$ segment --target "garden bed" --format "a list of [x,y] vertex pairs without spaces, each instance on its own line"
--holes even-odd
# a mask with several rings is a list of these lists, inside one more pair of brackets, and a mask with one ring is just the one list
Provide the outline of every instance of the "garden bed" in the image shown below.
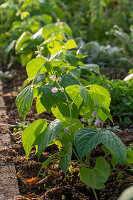
[[[24,68],[19,69],[21,70],[16,69],[12,71],[13,78],[9,80],[4,79],[4,98],[7,110],[8,119],[8,123],[10,127],[10,133],[12,141],[12,149],[7,150],[3,150],[2,154],[6,157],[7,160],[11,160],[14,162],[18,179],[20,195],[17,199],[43,199],[52,200],[56,199],[75,200],[80,200],[82,199],[91,200],[95,199],[92,189],[88,187],[82,183],[79,177],[79,164],[74,155],[70,164],[71,167],[69,168],[67,177],[65,178],[63,172],[58,168],[58,163],[53,167],[52,162],[38,177],[38,173],[41,167],[41,164],[53,154],[58,151],[57,147],[53,145],[54,146],[47,147],[46,151],[41,155],[39,162],[36,154],[34,149],[31,151],[28,162],[22,145],[21,138],[22,131],[20,127],[18,128],[17,124],[23,122],[18,112],[15,104],[15,100],[18,93],[18,89],[22,84],[26,77],[25,70]],[[133,184],[133,176],[128,166],[120,165],[122,166],[117,165],[117,167],[112,171],[111,175],[105,185],[107,187],[102,190],[96,190],[99,200],[116,200],[120,195],[124,189]],[[38,116],[33,102],[32,108],[26,117],[26,121],[32,122],[37,119],[42,118],[50,119],[51,120],[55,118],[51,115],[53,114],[44,113]],[[127,128],[120,131],[115,132],[128,147],[133,141],[133,130]],[[100,145],[97,150],[93,150],[91,154],[91,166],[93,167],[95,164],[96,157],[103,155]]]

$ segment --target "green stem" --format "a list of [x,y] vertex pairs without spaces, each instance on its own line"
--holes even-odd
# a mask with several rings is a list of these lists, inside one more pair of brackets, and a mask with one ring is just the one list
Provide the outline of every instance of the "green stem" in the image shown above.
[[70,115],[70,124],[71,134],[72,136],[72,118],[71,105],[68,103]]
[[90,165],[90,154],[89,152],[86,156],[86,163],[85,164],[87,168],[87,164],[89,169]]
[[98,198],[96,192],[94,188],[92,188],[94,195],[96,199],[97,200],[98,200]]
[[81,164],[82,164],[75,150],[74,149],[73,147],[73,151],[77,159],[80,163]]

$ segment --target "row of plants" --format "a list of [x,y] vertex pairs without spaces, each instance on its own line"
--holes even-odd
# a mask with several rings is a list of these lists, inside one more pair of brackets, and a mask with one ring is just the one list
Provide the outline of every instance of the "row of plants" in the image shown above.
[[[133,2],[129,0],[98,0],[92,1],[94,0],[89,0],[83,1],[85,0],[70,1],[73,3],[69,4],[67,0],[63,0],[63,1],[58,0],[65,12],[65,20],[70,26],[73,30],[74,36],[78,37],[81,36],[81,38],[85,40],[86,42],[95,40],[99,42],[107,42],[108,37],[105,33],[111,30],[114,25],[117,25],[123,29],[124,31],[129,32],[129,27],[132,25],[133,21],[132,8],[133,10]],[[73,20],[70,19],[73,18]]]
[[[64,21],[69,24],[72,29],[74,37],[76,38],[80,46],[86,46],[83,49],[84,53],[89,54],[89,57],[87,62],[96,63],[103,66],[120,66],[125,64],[132,67],[132,60],[130,61],[128,54],[132,55],[132,27],[130,27],[132,24],[132,5],[131,1],[127,0],[125,1],[121,0],[117,1],[109,0],[98,0],[98,2],[90,0],[85,1],[83,0],[74,1],[69,5],[67,1],[53,0],[45,1],[39,0],[35,1],[29,0],[24,1],[6,0],[0,7],[1,22],[0,29],[1,33],[0,40],[0,47],[5,50],[6,54],[6,58],[2,59],[2,61],[8,61],[8,67],[11,67],[15,61],[20,62],[22,66],[26,66],[28,61],[35,56],[32,52],[39,43],[41,43],[42,37],[41,38],[42,27],[47,24],[58,21]],[[19,37],[22,40],[23,44],[22,48],[17,47],[16,41],[17,41]],[[17,54],[21,52],[20,56],[15,54],[15,50]],[[84,41],[89,43],[84,45]],[[105,45],[99,44],[99,41]],[[127,26],[131,28],[127,30]],[[115,38],[111,37],[115,34]],[[28,45],[24,45],[26,41]],[[126,34],[130,32],[130,35]],[[36,40],[33,40],[35,36]],[[115,27],[112,29],[113,25]],[[116,18],[115,13],[117,16]]]

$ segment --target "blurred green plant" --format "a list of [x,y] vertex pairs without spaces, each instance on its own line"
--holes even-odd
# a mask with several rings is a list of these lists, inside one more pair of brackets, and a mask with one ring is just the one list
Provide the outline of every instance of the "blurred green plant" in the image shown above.
[[94,63],[100,65],[98,66],[111,67],[117,67],[125,65],[129,68],[129,67],[133,66],[132,62],[129,60],[125,53],[123,48],[116,47],[118,46],[113,47],[110,45],[106,45],[108,46],[100,45],[98,42],[94,41],[93,41],[88,43],[84,46],[83,51],[86,56],[87,61],[90,63]]
[[[4,64],[8,62],[8,69],[12,66],[15,61],[21,62],[21,66],[25,66],[27,62],[31,59],[33,55],[32,51],[36,46],[36,45],[41,43],[42,38],[41,31],[42,31],[41,27],[52,22],[52,21],[55,22],[59,19],[63,19],[64,15],[63,11],[56,5],[55,1],[51,1],[37,0],[36,1],[30,0],[22,0],[18,1],[14,0],[9,0],[4,3],[0,5],[0,12],[1,20],[0,29],[1,33],[0,38],[0,48],[5,50]],[[17,49],[16,48],[17,54],[21,49],[21,53],[23,51],[20,56],[18,55],[15,56],[15,45]],[[17,45],[16,42],[20,37],[21,44]],[[27,43],[29,39],[31,42]],[[3,62],[3,60],[1,57],[1,61]]]
[[133,2],[129,0],[85,0],[87,1],[81,0],[72,0],[70,5],[70,3],[66,0],[62,1],[58,0],[62,6],[65,16],[65,20],[70,26],[72,28],[74,37],[78,37],[81,36],[86,42],[95,40],[100,42],[101,44],[101,41],[105,41],[108,37],[105,33],[111,29],[114,25],[117,25],[121,27],[124,31],[128,31],[130,25],[131,26],[133,22],[133,12],[132,14],[133,6]]
[[91,84],[95,83],[97,84],[105,87],[110,92],[111,98],[111,103],[110,107],[113,118],[119,120],[120,124],[127,126],[131,125],[133,123],[132,118],[133,120],[133,79],[129,80],[130,81],[125,81],[118,79],[110,80],[105,76],[97,76],[93,73],[92,75],[88,75],[87,83],[83,78],[81,81],[84,85],[88,84],[88,80],[90,83]]

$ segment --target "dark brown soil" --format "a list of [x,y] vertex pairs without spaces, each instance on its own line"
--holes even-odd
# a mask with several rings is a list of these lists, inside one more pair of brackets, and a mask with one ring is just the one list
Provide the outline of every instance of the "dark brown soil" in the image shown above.
[[[79,174],[79,164],[74,156],[70,164],[74,170],[72,175],[69,171],[66,180],[63,173],[59,168],[57,163],[53,169],[52,164],[51,164],[44,170],[42,174],[38,175],[41,165],[49,156],[58,151],[55,145],[47,148],[40,158],[39,162],[36,154],[35,153],[35,149],[32,149],[28,162],[21,142],[21,138],[22,130],[17,130],[16,134],[13,128],[17,128],[16,123],[23,121],[18,113],[15,103],[15,100],[18,93],[18,88],[26,78],[25,69],[22,68],[21,70],[14,70],[12,73],[14,78],[10,80],[4,80],[4,97],[7,110],[8,118],[8,122],[10,126],[10,133],[12,141],[12,148],[9,150],[3,150],[3,154],[5,155],[7,160],[13,160],[15,165],[18,179],[20,193],[21,195],[17,199],[22,200],[20,199],[54,200],[91,200],[95,199],[94,195],[91,189],[85,185],[80,181]],[[106,188],[100,191],[96,190],[99,200],[116,200],[125,188],[133,184],[133,175],[130,170],[128,166],[121,166],[117,165],[116,169],[113,169],[111,175],[106,183]],[[125,129],[120,132],[116,132],[117,134],[128,147],[133,142],[133,130]],[[53,119],[53,116],[51,114],[45,113],[39,116],[37,115],[35,107],[33,102],[32,108],[25,120],[31,122],[39,118]],[[91,164],[94,165],[96,157],[103,154],[102,153],[100,145],[97,149],[92,152],[91,157]]]

